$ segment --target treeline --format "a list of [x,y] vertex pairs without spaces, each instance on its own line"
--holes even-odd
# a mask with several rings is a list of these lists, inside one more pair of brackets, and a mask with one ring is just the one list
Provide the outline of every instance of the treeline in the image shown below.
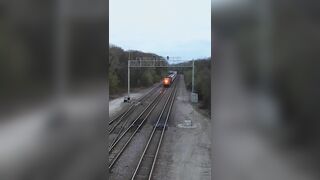
[[[211,77],[210,79],[211,71],[211,58],[206,58],[208,59],[199,59],[194,61],[195,68],[194,77],[194,90],[197,94],[198,92],[199,106],[200,108],[210,110],[211,104]],[[185,68],[179,71],[184,74],[186,86],[188,90],[192,91],[192,68]],[[192,65],[192,61],[190,61],[185,63],[181,63],[181,65]]]
[[[125,92],[127,88],[128,76],[128,60],[130,54],[130,59],[135,60],[144,59],[148,59],[165,60],[164,58],[158,55],[151,53],[147,53],[139,51],[133,50],[126,51],[119,47],[115,45],[109,44],[109,72],[109,91],[111,95],[121,92]],[[167,73],[167,68],[130,68],[130,87],[134,88],[141,87],[147,87],[157,82],[160,82],[161,78]]]

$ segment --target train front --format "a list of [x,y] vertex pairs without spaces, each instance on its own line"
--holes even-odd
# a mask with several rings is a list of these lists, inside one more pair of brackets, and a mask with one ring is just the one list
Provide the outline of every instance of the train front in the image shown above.
[[177,72],[175,71],[169,71],[169,75],[164,78],[163,77],[162,83],[164,87],[168,87],[172,84],[175,79],[177,75]]
[[169,87],[171,83],[171,78],[169,77],[165,77],[165,79],[164,77],[162,82],[164,87]]

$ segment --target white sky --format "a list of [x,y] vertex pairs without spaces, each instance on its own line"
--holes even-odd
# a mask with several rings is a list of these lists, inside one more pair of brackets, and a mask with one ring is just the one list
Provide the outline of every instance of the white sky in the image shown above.
[[211,0],[109,0],[109,38],[110,43],[117,45],[125,49],[132,49],[156,53],[163,56],[171,56],[180,57],[183,59],[187,59],[207,57],[211,56]]

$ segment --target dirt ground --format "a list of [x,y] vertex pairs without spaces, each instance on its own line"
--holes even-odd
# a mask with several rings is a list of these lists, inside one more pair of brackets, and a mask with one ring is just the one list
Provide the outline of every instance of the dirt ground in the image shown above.
[[[186,89],[183,76],[181,76],[176,99],[170,119],[168,128],[165,134],[164,140],[160,150],[159,158],[157,162],[154,179],[169,180],[207,180],[211,179],[211,160],[210,149],[211,145],[209,137],[211,129],[210,118],[206,117],[194,110],[193,106],[190,103],[190,93]],[[185,125],[185,120],[191,120],[192,124],[190,127]]]

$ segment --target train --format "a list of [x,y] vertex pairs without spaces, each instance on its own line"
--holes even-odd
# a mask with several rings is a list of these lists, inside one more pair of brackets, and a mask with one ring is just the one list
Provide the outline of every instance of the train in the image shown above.
[[168,75],[165,77],[164,77],[162,81],[163,87],[167,87],[166,88],[170,87],[172,83],[173,83],[177,76],[177,71],[169,71]]

